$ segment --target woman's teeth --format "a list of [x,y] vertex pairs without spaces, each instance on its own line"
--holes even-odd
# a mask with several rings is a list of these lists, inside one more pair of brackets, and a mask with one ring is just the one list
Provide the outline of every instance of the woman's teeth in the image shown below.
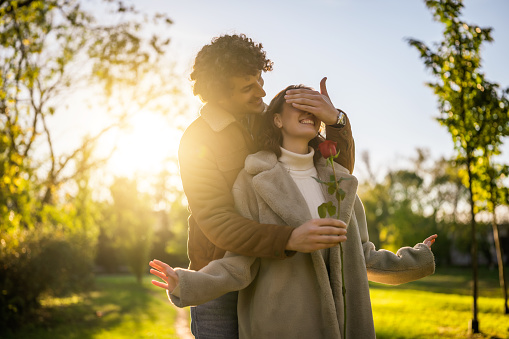
[[314,125],[314,121],[309,119],[303,119],[305,120],[301,120],[300,123],[305,124],[309,124]]

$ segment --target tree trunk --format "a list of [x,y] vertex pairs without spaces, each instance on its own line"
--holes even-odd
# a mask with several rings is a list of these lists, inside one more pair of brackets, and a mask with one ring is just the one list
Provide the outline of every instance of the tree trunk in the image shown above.
[[492,224],[494,241],[496,250],[498,266],[499,275],[499,279],[500,285],[502,289],[504,297],[504,313],[509,314],[508,300],[507,287],[505,276],[504,269],[503,255],[500,243],[498,228],[498,225],[496,219],[495,209],[493,207],[493,213]]
[[471,246],[472,268],[472,280],[473,278],[472,291],[473,300],[472,307],[472,318],[469,324],[469,331],[472,333],[479,333],[478,310],[477,304],[478,294],[478,267],[476,229],[475,213],[474,209],[473,192],[472,184],[471,161],[470,157],[467,154],[467,167],[469,179],[470,208],[471,216],[471,237],[472,242]]

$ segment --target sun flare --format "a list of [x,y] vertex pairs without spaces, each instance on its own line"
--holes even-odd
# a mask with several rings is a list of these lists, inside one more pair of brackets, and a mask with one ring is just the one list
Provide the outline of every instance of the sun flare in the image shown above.
[[177,155],[179,142],[183,132],[170,124],[167,118],[163,116],[149,113],[144,114],[140,113],[133,117],[130,122],[130,126],[127,130],[118,132],[114,141],[116,149],[108,163],[108,169],[116,175],[128,176],[129,177],[135,174],[153,174],[162,170],[169,159],[176,159]]

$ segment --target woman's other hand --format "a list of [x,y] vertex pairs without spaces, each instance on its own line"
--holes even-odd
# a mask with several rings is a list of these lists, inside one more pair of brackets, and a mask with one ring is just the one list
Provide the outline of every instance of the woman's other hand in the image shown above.
[[167,283],[164,283],[156,280],[152,280],[152,284],[159,287],[163,288],[167,290],[171,293],[179,283],[179,278],[178,276],[172,267],[161,261],[155,259],[151,261],[150,260],[149,265],[153,268],[150,269],[150,273],[158,277]]
[[432,249],[431,248],[431,247],[435,241],[437,237],[437,235],[435,234],[433,235],[432,235],[427,238],[423,241],[424,244],[428,246],[428,248]]

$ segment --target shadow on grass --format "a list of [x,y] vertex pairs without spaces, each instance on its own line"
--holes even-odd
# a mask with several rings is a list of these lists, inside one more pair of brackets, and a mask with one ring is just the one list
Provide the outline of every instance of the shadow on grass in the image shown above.
[[[472,295],[472,272],[470,268],[454,267],[440,267],[436,269],[435,274],[419,280],[412,282],[396,286],[392,286],[375,283],[370,282],[370,287],[380,289],[404,289],[419,290],[437,293],[468,295]],[[479,278],[478,285],[483,297],[494,298],[502,297],[502,291],[499,285],[498,272],[495,268],[491,270],[484,267],[479,267]]]
[[149,306],[154,298],[154,291],[149,289],[146,282],[138,284],[133,276],[98,276],[96,280],[96,287],[90,292],[69,298],[55,299],[49,299],[37,313],[35,321],[6,336],[7,339],[38,338],[42,339],[75,338],[83,339],[92,338],[97,334],[121,326],[123,322],[129,322],[131,326],[138,327],[140,319],[157,316]]

